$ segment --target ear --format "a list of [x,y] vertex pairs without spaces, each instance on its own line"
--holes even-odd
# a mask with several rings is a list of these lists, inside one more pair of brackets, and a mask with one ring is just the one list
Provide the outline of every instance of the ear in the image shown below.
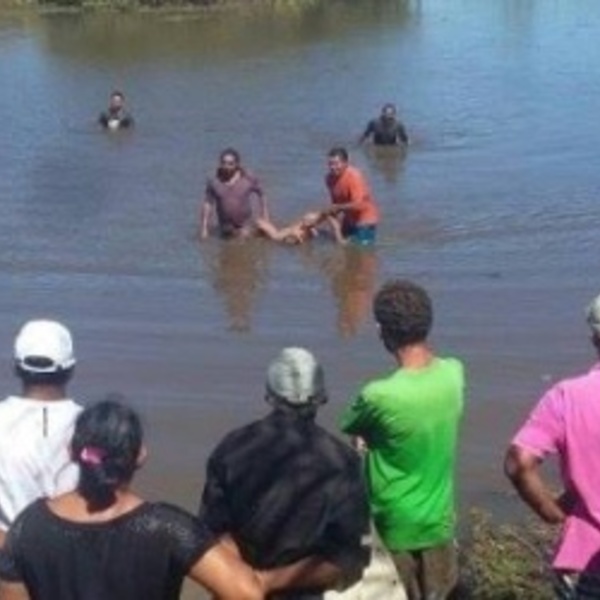
[[138,456],[136,462],[136,466],[138,469],[142,467],[145,463],[148,457],[148,450],[146,446],[142,445],[138,454]]

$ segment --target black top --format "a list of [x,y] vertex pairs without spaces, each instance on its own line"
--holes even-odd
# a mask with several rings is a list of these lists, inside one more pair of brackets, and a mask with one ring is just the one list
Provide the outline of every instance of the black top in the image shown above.
[[105,128],[114,128],[119,129],[132,127],[134,123],[133,117],[128,112],[123,109],[116,111],[107,110],[99,115],[98,122]]
[[374,145],[395,145],[408,143],[408,136],[402,124],[395,119],[385,119],[380,117],[370,121],[367,126],[363,134],[363,139],[372,135]]
[[337,564],[344,569],[362,569],[368,560],[368,551],[360,545],[369,527],[368,506],[360,459],[356,452],[316,424],[312,418],[303,418],[290,408],[290,413],[275,411],[265,418],[230,433],[218,446],[209,459],[200,513],[203,520],[217,533],[230,532],[238,543],[245,559],[253,566],[263,568],[288,564],[303,557],[316,554]]
[[110,521],[99,523],[83,523],[66,520],[52,513],[44,499],[40,499],[23,511],[10,528],[5,547],[0,553],[0,577],[5,580],[24,583],[32,600],[174,600],[179,598],[183,580],[191,567],[215,542],[215,538],[201,522],[184,511],[172,505],[159,503],[144,503],[135,509]]

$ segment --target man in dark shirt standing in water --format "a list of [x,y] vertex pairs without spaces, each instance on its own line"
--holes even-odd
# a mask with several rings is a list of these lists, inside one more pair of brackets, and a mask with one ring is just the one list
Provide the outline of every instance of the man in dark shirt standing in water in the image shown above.
[[396,106],[388,103],[383,106],[379,117],[370,121],[359,139],[359,144],[372,137],[373,143],[378,146],[396,146],[408,144],[408,136],[404,127],[400,121],[396,117]]
[[222,238],[247,237],[254,234],[252,202],[255,197],[258,202],[260,218],[269,221],[268,206],[264,192],[258,180],[241,166],[240,154],[234,148],[228,148],[221,152],[219,165],[215,176],[209,179],[206,186],[205,197],[201,207],[200,220],[200,239],[206,239],[209,234],[209,224],[214,210],[216,214],[220,234]]
[[99,124],[104,128],[112,130],[124,129],[132,127],[134,123],[132,116],[125,109],[125,98],[123,93],[115,90],[111,94],[107,110],[101,113],[98,120]]

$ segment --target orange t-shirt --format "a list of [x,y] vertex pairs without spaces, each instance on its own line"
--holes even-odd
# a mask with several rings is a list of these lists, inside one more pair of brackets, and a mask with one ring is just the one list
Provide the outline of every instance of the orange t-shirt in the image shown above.
[[329,174],[326,177],[326,184],[329,190],[332,203],[337,204],[344,204],[357,202],[360,203],[358,207],[349,211],[344,211],[344,220],[347,225],[353,226],[376,225],[379,219],[379,211],[374,199],[364,177],[358,169],[352,166],[347,166],[341,175],[337,178]]

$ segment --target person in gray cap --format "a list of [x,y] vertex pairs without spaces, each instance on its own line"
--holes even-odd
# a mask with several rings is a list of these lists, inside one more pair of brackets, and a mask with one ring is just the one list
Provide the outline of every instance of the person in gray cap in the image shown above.
[[[600,364],[596,363],[587,373],[560,381],[544,394],[512,441],[505,458],[505,472],[526,504],[545,522],[561,526],[562,531],[553,557],[556,597],[565,600],[589,600],[600,598]],[[557,497],[546,484],[541,475],[540,466],[549,455],[556,455],[560,462],[563,493]],[[591,338],[596,354],[600,356],[600,294],[587,309],[587,320],[592,332]]]
[[14,518],[30,503],[41,496],[51,497],[74,488],[77,481],[77,469],[70,459],[68,449],[74,421],[82,407],[67,397],[67,388],[76,363],[71,335],[67,328],[55,321],[37,320],[26,323],[20,330],[15,340],[14,353],[14,370],[21,383],[21,394],[10,396],[0,403],[0,497],[0,543]]
[[362,545],[369,528],[368,505],[359,456],[355,451],[315,423],[318,408],[327,401],[323,369],[312,354],[303,348],[285,348],[268,367],[265,398],[272,408],[267,417],[229,433],[218,445],[209,458],[200,512],[205,522],[235,548],[250,565],[258,569],[267,569],[290,564],[305,558],[313,558],[312,566],[297,583],[296,589],[281,594],[278,598],[305,600],[321,598],[324,590],[335,585],[349,584],[359,579],[369,559],[369,550]]

